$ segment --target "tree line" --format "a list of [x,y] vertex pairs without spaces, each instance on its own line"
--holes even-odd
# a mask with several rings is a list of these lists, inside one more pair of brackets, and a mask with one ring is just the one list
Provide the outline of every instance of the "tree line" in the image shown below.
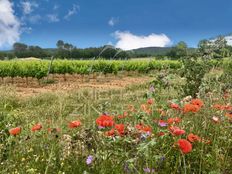
[[[59,39],[56,44],[57,48],[51,49],[44,49],[38,46],[33,46],[27,45],[23,43],[15,43],[13,46],[13,50],[5,52],[0,52],[0,59],[4,59],[23,58],[30,57],[43,58],[45,59],[53,56],[60,59],[91,59],[96,58],[96,59],[100,57],[106,59],[125,59],[137,57],[149,57],[154,56],[148,53],[142,53],[130,51],[124,51],[120,49],[114,47],[110,45],[106,45],[101,47],[94,47],[82,49],[75,46],[69,43],[67,43]],[[168,59],[179,59],[183,57],[189,56],[215,58],[219,58],[228,57],[232,56],[232,46],[228,45],[228,44],[224,36],[220,36],[215,39],[203,40],[200,41],[197,48],[189,48],[186,43],[182,41],[172,47],[166,51],[164,51],[165,53],[161,55],[154,55],[158,58],[163,59],[163,58]]]
[[53,56],[60,59],[88,59],[99,58],[99,57],[107,59],[124,59],[128,58],[128,56],[127,52],[120,49],[114,47],[110,45],[106,45],[101,47],[94,47],[82,49],[75,46],[69,43],[65,43],[64,41],[60,40],[56,43],[57,48],[51,49],[44,49],[38,46],[30,46],[23,43],[14,43],[13,47],[13,51],[5,52],[1,52],[0,55],[0,59],[4,59],[6,58],[11,59],[16,57],[17,58],[25,58],[30,57],[41,58],[45,58],[45,59],[50,57]]

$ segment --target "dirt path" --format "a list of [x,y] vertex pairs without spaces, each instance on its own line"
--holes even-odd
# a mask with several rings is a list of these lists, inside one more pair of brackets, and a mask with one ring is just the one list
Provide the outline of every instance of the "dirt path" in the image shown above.
[[21,87],[16,85],[16,93],[21,97],[28,97],[36,95],[43,93],[52,92],[60,92],[67,91],[67,92],[76,90],[92,88],[105,90],[110,89],[120,89],[133,85],[137,85],[146,83],[151,81],[152,79],[151,77],[145,76],[141,76],[139,77],[116,77],[97,79],[99,80],[93,79],[87,81],[87,82],[79,80],[78,78],[75,82],[75,79],[64,81],[60,81],[56,83],[43,86],[39,86],[35,87],[35,86],[31,87],[21,86]]

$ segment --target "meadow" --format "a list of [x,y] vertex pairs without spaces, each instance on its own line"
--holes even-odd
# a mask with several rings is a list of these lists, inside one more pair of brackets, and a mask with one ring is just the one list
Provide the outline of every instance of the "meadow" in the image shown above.
[[[152,60],[141,60],[113,61],[107,60],[85,61],[55,60],[50,67],[50,61],[0,61],[0,74],[2,78],[0,92],[0,173],[22,174],[27,173],[63,174],[80,173],[88,174],[149,173],[158,173],[165,174],[170,173],[201,174],[232,174],[232,118],[231,73],[232,63],[230,59],[220,61],[215,60],[211,61],[195,60],[191,62]],[[16,78],[23,78],[27,84],[27,78],[34,78],[40,81],[46,79],[48,72],[53,75],[58,74],[66,76],[70,74],[89,75],[98,75],[102,74],[105,78],[110,74],[136,77],[140,75],[153,79],[142,84],[134,83],[119,89],[104,88],[100,89],[91,87],[69,91],[45,92],[37,95],[26,97],[19,97],[16,92],[17,84]],[[6,78],[10,78],[13,80],[6,83]]]

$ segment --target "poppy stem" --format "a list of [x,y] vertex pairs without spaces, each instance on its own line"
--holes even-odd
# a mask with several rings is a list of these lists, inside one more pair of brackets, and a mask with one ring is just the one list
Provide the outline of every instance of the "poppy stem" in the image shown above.
[[183,156],[184,170],[184,173],[187,174],[186,169],[186,168],[185,155],[183,153],[182,157]]

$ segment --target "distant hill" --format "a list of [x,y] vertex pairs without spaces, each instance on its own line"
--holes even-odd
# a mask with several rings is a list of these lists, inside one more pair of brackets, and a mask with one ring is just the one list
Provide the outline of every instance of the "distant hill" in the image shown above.
[[[171,47],[147,47],[143,48],[140,48],[129,51],[130,52],[132,52],[132,54],[137,55],[147,55],[152,56],[165,55],[173,48]],[[197,49],[193,48],[188,48],[189,53],[190,52],[193,52]]]

